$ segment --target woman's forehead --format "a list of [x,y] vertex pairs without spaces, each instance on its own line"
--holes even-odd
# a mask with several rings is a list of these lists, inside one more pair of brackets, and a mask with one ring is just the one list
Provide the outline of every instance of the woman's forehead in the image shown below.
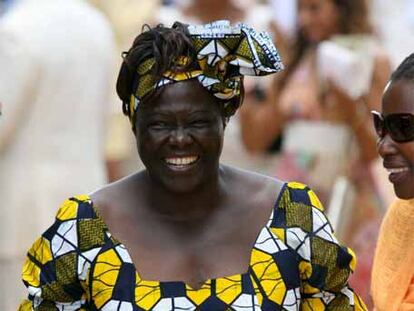
[[218,110],[217,99],[211,94],[196,80],[187,80],[189,81],[178,82],[164,86],[145,103],[142,110],[151,113],[159,113],[184,110],[191,111],[214,111]]
[[397,113],[414,113],[414,80],[402,79],[394,82],[389,82],[385,88],[382,101],[382,110],[384,114]]

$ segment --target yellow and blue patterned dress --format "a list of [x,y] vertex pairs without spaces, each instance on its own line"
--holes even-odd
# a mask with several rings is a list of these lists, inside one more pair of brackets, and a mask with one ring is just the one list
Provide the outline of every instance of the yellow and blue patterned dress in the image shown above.
[[233,310],[255,311],[294,310],[366,310],[362,301],[347,285],[348,276],[355,266],[355,257],[351,250],[339,245],[325,216],[320,202],[314,192],[304,185],[297,183],[289,183],[284,185],[267,224],[261,229],[251,253],[250,265],[246,273],[206,281],[200,289],[194,289],[182,282],[160,282],[141,279],[125,247],[111,235],[89,197],[84,195],[71,198],[64,203],[57,214],[55,223],[36,241],[29,251],[23,270],[23,280],[28,289],[29,297],[21,305],[19,310],[61,310],[65,311],[80,310],[124,311],[159,310],[206,310],[210,311]]

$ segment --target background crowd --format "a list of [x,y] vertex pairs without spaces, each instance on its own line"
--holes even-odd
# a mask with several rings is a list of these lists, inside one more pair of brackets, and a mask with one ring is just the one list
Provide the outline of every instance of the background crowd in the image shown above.
[[222,158],[224,162],[286,180],[297,180],[311,185],[321,198],[339,238],[357,252],[359,265],[350,283],[369,305],[369,286],[374,250],[381,220],[394,195],[376,152],[375,135],[371,125],[369,110],[379,110],[381,95],[390,73],[403,58],[414,50],[414,2],[410,0],[385,1],[337,0],[144,0],[2,0],[0,8],[0,107],[0,276],[0,310],[14,310],[25,293],[19,276],[26,250],[51,221],[61,201],[75,194],[93,190],[108,181],[114,181],[143,167],[137,156],[129,123],[122,115],[120,101],[116,98],[115,80],[121,61],[121,55],[144,25],[171,24],[175,21],[199,23],[228,18],[232,23],[242,21],[272,35],[287,68],[283,74],[260,80],[250,78],[245,81],[245,100],[241,110],[228,124]]

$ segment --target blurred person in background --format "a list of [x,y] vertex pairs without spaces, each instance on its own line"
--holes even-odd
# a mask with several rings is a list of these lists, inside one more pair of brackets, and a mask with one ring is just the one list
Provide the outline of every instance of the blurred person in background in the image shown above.
[[[335,196],[332,191],[339,180],[345,180],[348,191],[344,200],[347,217],[339,220],[350,224],[341,232],[341,237],[348,241],[360,256],[360,265],[354,279],[356,287],[367,297],[372,254],[375,246],[377,224],[381,216],[378,197],[375,193],[374,184],[368,169],[372,160],[376,159],[375,146],[375,134],[370,127],[369,118],[369,111],[377,107],[390,70],[388,58],[371,36],[371,28],[368,21],[368,9],[365,1],[355,0],[299,0],[297,8],[298,24],[296,38],[291,53],[286,53],[289,57],[286,71],[275,80],[264,101],[256,101],[248,94],[240,115],[243,141],[247,149],[254,153],[265,154],[281,148],[281,154],[273,170],[273,174],[289,180],[304,180],[316,188],[321,195],[322,201],[328,205]],[[338,42],[344,41],[358,47],[368,45],[370,52],[364,54],[362,66],[352,66],[351,75],[343,73],[341,82],[350,89],[359,87],[358,83],[352,84],[360,74],[358,69],[372,63],[366,91],[356,97],[342,89],[332,78],[322,79],[320,63],[328,64],[334,74],[341,75],[339,64],[347,62],[350,57],[345,53],[331,53],[333,63],[321,55],[322,43],[337,38]],[[284,133],[281,147],[279,146],[282,133]],[[339,59],[342,54],[349,58]]]
[[374,125],[379,138],[377,143],[378,151],[383,161],[383,165],[389,175],[389,180],[393,185],[397,198],[389,208],[381,226],[372,273],[372,295],[376,311],[414,311],[414,233],[413,229],[414,221],[414,54],[410,54],[393,73],[383,95],[381,113],[373,112]]
[[[297,4],[297,0],[292,0],[288,1],[284,0],[268,0],[268,2],[271,7],[270,13],[275,24],[280,31],[286,39],[290,40],[294,37],[296,30],[297,25],[296,24],[297,17],[296,16],[297,12],[296,8]],[[261,16],[256,17],[261,19]]]
[[385,0],[370,0],[372,11],[371,18],[379,37],[380,37],[385,49],[386,49],[390,56],[393,68],[397,67],[405,58],[409,54],[414,50],[414,40],[405,40],[405,38],[412,38],[414,35],[414,1],[410,0],[395,0],[391,1]]
[[54,207],[65,196],[87,189],[93,190],[105,181],[104,148],[105,121],[108,105],[108,90],[113,62],[114,41],[111,29],[105,18],[83,0],[21,0],[13,2],[10,8],[0,19],[0,100],[3,104],[3,115],[0,120],[0,196],[1,200],[0,241],[0,273],[2,280],[0,287],[0,310],[8,311],[15,310],[24,288],[18,277],[27,248],[35,236],[41,232],[55,213]]
[[259,28],[267,27],[267,23],[272,19],[268,5],[262,4],[255,0],[243,0],[239,1],[233,0],[195,0],[191,1],[178,0],[163,6],[158,15],[158,22],[168,24],[174,23],[175,17],[188,23],[205,23],[217,20],[225,19],[231,21],[232,23],[243,22],[250,24],[256,23]]

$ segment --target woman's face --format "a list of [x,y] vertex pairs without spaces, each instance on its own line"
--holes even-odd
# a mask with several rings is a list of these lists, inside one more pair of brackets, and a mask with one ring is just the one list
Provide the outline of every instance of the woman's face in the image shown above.
[[[378,145],[379,153],[383,160],[384,167],[389,171],[389,179],[393,184],[396,195],[402,199],[409,199],[414,198],[414,141],[400,143],[393,141],[388,134],[378,141]],[[414,114],[414,82],[407,80],[399,80],[388,85],[384,93],[382,101],[382,113],[384,117],[390,114],[399,113],[409,113]],[[395,169],[403,169],[396,172]]]
[[312,43],[317,43],[323,40],[329,39],[333,35],[339,32],[339,25],[340,13],[338,8],[335,4],[333,0],[299,0],[298,5],[298,18],[299,28],[305,38]]
[[150,175],[153,180],[167,189],[174,192],[191,192],[217,176],[219,165],[219,159],[222,149],[224,128],[223,119],[216,99],[195,80],[190,80],[171,84],[163,87],[158,95],[154,96],[149,103],[141,106],[137,111],[136,136],[139,154]]

